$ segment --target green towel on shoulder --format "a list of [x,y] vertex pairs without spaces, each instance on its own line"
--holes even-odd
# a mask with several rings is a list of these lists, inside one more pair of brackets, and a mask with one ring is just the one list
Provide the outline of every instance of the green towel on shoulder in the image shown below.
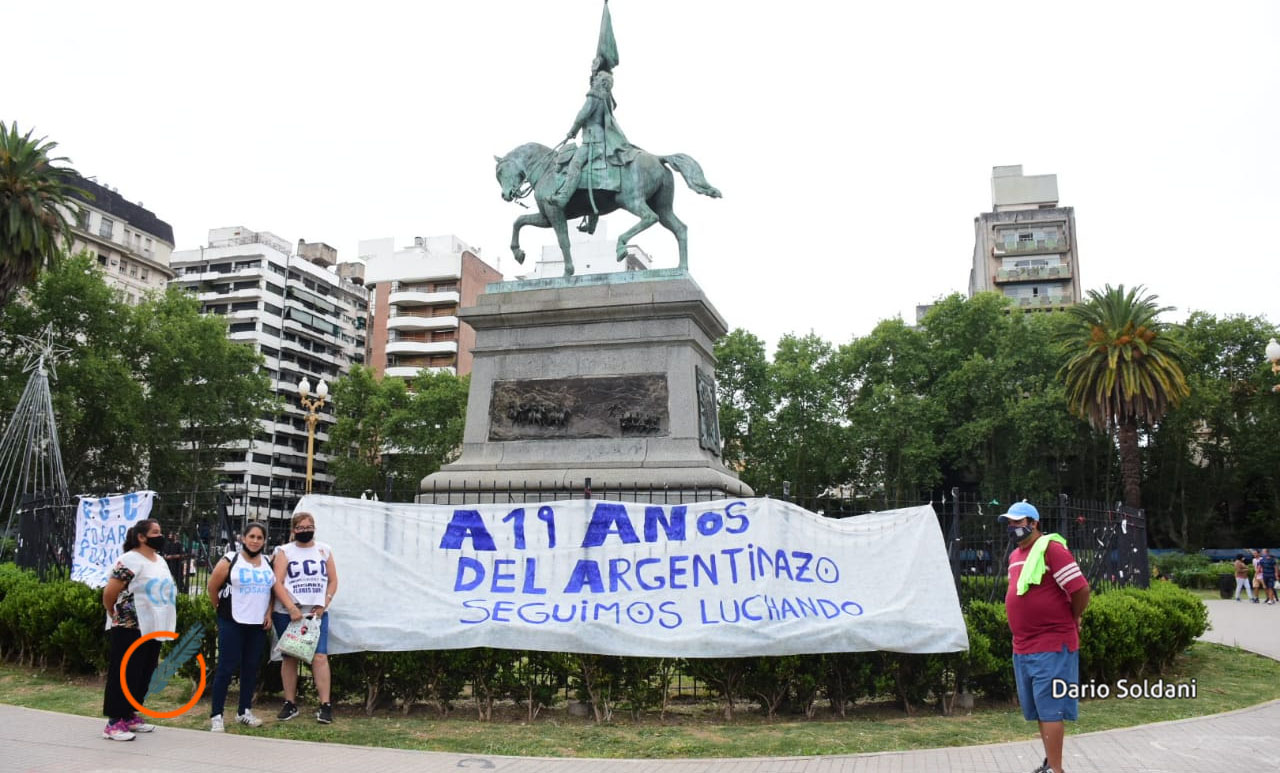
[[1057,534],[1043,534],[1036,541],[1031,548],[1019,577],[1017,588],[1017,595],[1024,595],[1032,584],[1039,584],[1046,570],[1046,566],[1044,558],[1050,542],[1057,542],[1067,548],[1066,539]]

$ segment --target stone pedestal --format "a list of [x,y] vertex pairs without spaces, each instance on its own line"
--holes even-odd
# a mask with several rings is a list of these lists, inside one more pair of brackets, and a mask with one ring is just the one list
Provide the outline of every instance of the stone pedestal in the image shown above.
[[726,324],[688,273],[676,270],[649,271],[494,284],[459,316],[477,331],[463,448],[460,459],[422,480],[419,501],[439,503],[545,500],[582,496],[587,485],[597,495],[644,501],[682,501],[753,495],[721,462],[714,384],[713,342],[727,332]]

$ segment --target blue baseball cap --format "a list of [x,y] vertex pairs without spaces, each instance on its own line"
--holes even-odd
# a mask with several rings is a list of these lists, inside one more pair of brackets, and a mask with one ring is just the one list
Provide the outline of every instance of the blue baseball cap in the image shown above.
[[999,519],[1017,519],[1026,518],[1038,522],[1039,520],[1039,514],[1035,507],[1026,501],[1014,503],[1005,514],[998,516]]

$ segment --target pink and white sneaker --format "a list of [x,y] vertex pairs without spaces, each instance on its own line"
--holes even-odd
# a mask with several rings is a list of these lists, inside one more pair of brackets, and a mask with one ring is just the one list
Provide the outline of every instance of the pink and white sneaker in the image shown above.
[[132,741],[136,736],[128,727],[126,721],[122,720],[106,725],[103,731],[103,738],[112,741]]
[[131,718],[126,720],[127,728],[134,733],[152,733],[157,727],[152,724],[148,723],[140,716],[135,715]]

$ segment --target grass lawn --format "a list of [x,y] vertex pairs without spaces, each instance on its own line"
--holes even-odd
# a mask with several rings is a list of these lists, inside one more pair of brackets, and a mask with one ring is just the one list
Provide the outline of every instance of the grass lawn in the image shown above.
[[[813,721],[788,717],[772,722],[753,712],[743,712],[733,723],[725,723],[715,704],[680,705],[662,721],[655,714],[637,722],[625,716],[603,725],[569,715],[563,707],[545,711],[532,723],[525,721],[523,709],[500,707],[491,723],[478,722],[472,705],[462,702],[443,720],[427,707],[418,705],[406,716],[397,709],[367,717],[357,707],[337,706],[334,725],[324,726],[314,722],[314,706],[304,706],[302,715],[287,723],[275,721],[276,699],[263,699],[258,710],[266,724],[257,730],[240,729],[229,721],[227,730],[279,738],[477,754],[570,757],[672,758],[828,755],[968,745],[1032,739],[1036,732],[1013,704],[979,704],[971,714],[943,717],[926,708],[910,718],[888,704],[859,704],[843,720],[822,709]],[[1196,643],[1163,678],[1167,682],[1197,681],[1196,699],[1111,699],[1082,701],[1080,722],[1067,724],[1070,735],[1223,712],[1280,697],[1280,663],[1220,644]],[[0,702],[72,714],[100,716],[102,681],[0,664]],[[208,697],[187,714],[160,724],[197,729],[207,728]],[[157,710],[168,710],[184,703],[191,685],[176,685],[147,704]],[[227,704],[234,712],[234,691]]]

